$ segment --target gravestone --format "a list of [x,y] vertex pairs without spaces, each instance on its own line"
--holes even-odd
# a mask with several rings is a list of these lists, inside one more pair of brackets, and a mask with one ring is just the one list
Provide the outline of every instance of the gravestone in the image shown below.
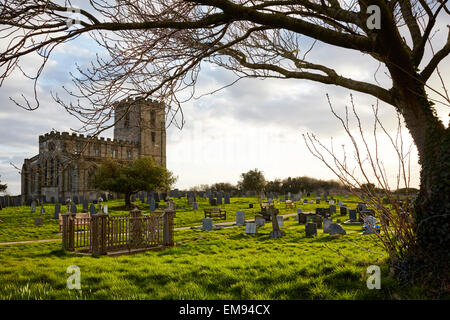
[[91,218],[92,216],[92,215],[96,214],[96,209],[94,203],[91,203],[90,208],[89,206],[89,211]]
[[34,213],[36,208],[36,202],[33,200],[31,204],[31,212]]
[[150,212],[154,212],[156,208],[156,204],[154,199],[152,198],[151,197],[150,204]]
[[336,223],[331,223],[328,229],[328,233],[331,235],[337,235],[335,234],[345,235],[346,233],[342,226]]
[[329,233],[329,228],[332,223],[332,220],[328,219],[329,218],[324,218],[323,221],[323,232],[325,233]]
[[197,202],[193,202],[192,206],[192,210],[198,210],[198,203]]
[[284,225],[284,221],[282,216],[277,216],[278,223],[279,227],[283,227]]
[[253,203],[250,203],[249,206],[249,208],[254,208],[254,207]]
[[363,225],[364,230],[363,235],[374,234],[376,233],[376,218],[370,215],[368,215],[364,217],[364,227]]
[[230,204],[230,195],[229,194],[225,194],[224,200],[224,204]]
[[61,211],[61,206],[58,202],[55,206],[54,215],[54,219],[59,219],[60,209]]
[[341,216],[345,216],[347,213],[347,208],[345,206],[341,206],[340,209],[340,214]]
[[265,220],[263,216],[258,214],[259,215],[255,215],[255,222],[257,226],[264,226],[265,224]]
[[322,229],[322,217],[319,215],[315,215],[313,219],[313,221],[316,225],[316,227],[320,229],[321,227]]
[[306,224],[307,222],[307,216],[303,213],[298,213],[298,218],[299,224]]
[[212,231],[213,229],[213,219],[211,218],[203,218],[202,221],[202,230],[207,231]]
[[34,219],[34,225],[37,226],[42,226],[44,222],[43,218],[42,217],[38,217]]
[[217,204],[217,200],[215,198],[211,198],[210,197],[209,202],[211,206],[216,206]]
[[41,206],[40,212],[41,214],[46,212],[45,211],[45,210],[43,206]]
[[237,211],[236,214],[236,224],[237,226],[241,226],[245,224],[245,215],[244,211]]
[[354,209],[350,209],[348,210],[349,214],[349,219],[352,221],[357,221],[357,217],[356,210]]
[[317,235],[317,225],[314,223],[306,223],[305,227],[305,231],[306,237],[316,237]]
[[75,204],[76,203],[72,203],[70,208],[70,212],[73,213],[77,213],[77,208]]
[[103,212],[106,214],[108,214],[108,207],[109,206],[105,205],[103,207]]
[[341,206],[343,206],[343,201],[338,201],[338,205]]
[[256,223],[252,222],[248,222],[247,224],[246,222],[246,234],[256,234],[257,232],[257,228]]
[[88,200],[84,199],[82,202],[82,206],[83,206],[82,208],[83,212],[87,212],[89,208],[89,205]]
[[222,196],[220,193],[217,197],[217,203],[216,201],[217,205],[222,205]]
[[331,205],[330,204],[329,209],[330,214],[332,214],[336,213],[336,206],[335,205]]

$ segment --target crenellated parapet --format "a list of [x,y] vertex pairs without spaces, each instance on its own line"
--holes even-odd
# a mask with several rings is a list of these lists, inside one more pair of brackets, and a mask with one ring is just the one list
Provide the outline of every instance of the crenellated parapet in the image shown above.
[[133,147],[137,146],[136,142],[120,139],[114,139],[102,137],[96,137],[88,135],[74,133],[64,132],[53,131],[39,136],[39,143],[43,143],[52,140],[61,140],[74,142],[78,143],[82,142],[83,143],[104,144],[120,146]]

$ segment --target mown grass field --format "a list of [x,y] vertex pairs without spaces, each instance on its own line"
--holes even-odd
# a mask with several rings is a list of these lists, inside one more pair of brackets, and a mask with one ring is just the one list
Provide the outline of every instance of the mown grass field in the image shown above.
[[[419,287],[403,287],[390,276],[385,254],[374,236],[361,236],[361,226],[345,226],[348,235],[335,239],[319,230],[318,238],[306,238],[303,227],[291,217],[282,229],[287,233],[282,239],[270,239],[271,223],[259,229],[257,235],[246,236],[244,227],[232,227],[208,232],[197,229],[177,230],[175,234],[176,246],[169,249],[116,257],[102,256],[83,256],[62,251],[60,242],[5,245],[0,245],[0,299],[427,299],[427,291]],[[44,226],[34,227],[32,218],[40,214],[29,214],[29,208],[4,208],[0,213],[0,235],[2,241],[8,241],[57,238],[57,222],[52,220],[53,210],[48,206]],[[200,209],[196,212],[180,210],[177,214],[177,226],[197,225],[201,223],[203,208],[208,204],[200,202]],[[379,265],[382,271],[380,290],[369,290],[366,285],[367,267],[372,264]],[[65,272],[70,265],[79,266],[81,273],[81,291],[67,289],[66,282],[70,274]],[[258,199],[232,198],[232,204],[224,206],[230,213],[229,220],[235,220],[235,210],[247,208],[250,201],[256,204]],[[122,204],[118,201],[107,204],[113,214],[121,214],[120,210],[115,211],[114,207],[120,208]],[[246,219],[251,219],[258,209],[255,205],[255,209],[246,209]],[[302,206],[304,211],[313,211],[316,205]],[[185,200],[176,200],[178,209],[182,206],[182,201],[187,205]],[[295,212],[295,209],[283,209],[281,213]],[[356,202],[348,203],[349,207],[356,206]],[[339,218],[339,211],[333,218]]]

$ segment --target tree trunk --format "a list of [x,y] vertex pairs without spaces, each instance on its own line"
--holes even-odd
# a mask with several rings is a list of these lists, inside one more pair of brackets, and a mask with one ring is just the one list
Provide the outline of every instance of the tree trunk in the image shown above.
[[418,246],[422,255],[420,259],[434,268],[447,267],[450,256],[450,205],[449,201],[450,191],[450,130],[444,126],[437,116],[431,102],[427,98],[423,84],[415,79],[406,84],[404,78],[414,79],[403,75],[403,80],[396,81],[394,76],[394,98],[396,107],[401,113],[417,147],[421,167],[420,178],[420,191],[415,203],[413,216],[415,232]]

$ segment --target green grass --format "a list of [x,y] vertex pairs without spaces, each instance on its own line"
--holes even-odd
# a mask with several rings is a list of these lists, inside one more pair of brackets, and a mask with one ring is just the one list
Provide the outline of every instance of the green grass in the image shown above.
[[[245,236],[244,227],[230,228],[208,232],[197,230],[176,231],[177,246],[163,251],[113,257],[81,256],[77,254],[62,252],[60,242],[33,244],[0,246],[0,299],[394,299],[421,299],[426,297],[425,292],[419,288],[402,288],[389,276],[384,256],[369,252],[353,245],[352,242],[375,252],[383,252],[371,236],[361,236],[357,227],[348,227],[345,238],[335,239],[320,232],[317,238],[305,238],[304,226],[298,224],[291,218],[285,224],[286,237],[275,240],[269,238],[270,225],[260,228],[257,236]],[[382,290],[369,290],[366,286],[366,267],[371,264],[381,265],[382,271]],[[66,289],[67,266],[78,265],[81,271],[81,291]],[[346,255],[349,259],[342,257],[327,248],[323,244]]]
[[[259,234],[246,236],[244,227],[225,228],[208,232],[197,229],[179,230],[175,232],[176,246],[162,251],[154,251],[117,257],[99,256],[85,256],[63,251],[59,242],[5,245],[0,245],[0,299],[424,299],[428,298],[426,290],[419,287],[401,287],[389,274],[387,257],[374,236],[361,236],[361,226],[345,226],[347,233],[344,237],[335,239],[319,231],[318,238],[305,238],[304,225],[299,225],[291,216],[282,228],[287,235],[280,239],[270,239],[271,223],[257,230]],[[10,241],[59,238],[57,221],[53,219],[53,205],[45,205],[44,226],[34,227],[33,221],[40,213],[31,214],[28,207],[4,208],[0,213],[0,241]],[[189,210],[185,199],[176,199],[177,215],[175,222],[177,227],[201,224],[204,207],[209,207],[206,201],[200,198],[198,211]],[[232,198],[231,205],[222,205],[228,212],[230,221],[235,220],[235,210],[245,210],[247,220],[259,211],[256,198]],[[366,288],[367,266],[373,264],[379,265],[382,271],[381,290],[370,290]],[[69,275],[66,271],[70,265],[80,266],[82,291],[67,289],[66,282]],[[112,215],[124,214],[122,201],[117,200],[106,203]],[[304,212],[313,211],[317,206],[326,207],[318,204],[298,205]],[[297,209],[285,209],[283,205],[278,205],[281,214],[295,212]],[[346,203],[350,208],[354,208],[359,200],[350,198]],[[137,205],[148,212],[148,206],[136,201]],[[255,203],[255,209],[248,209],[248,202]],[[338,213],[332,217],[343,219]]]

